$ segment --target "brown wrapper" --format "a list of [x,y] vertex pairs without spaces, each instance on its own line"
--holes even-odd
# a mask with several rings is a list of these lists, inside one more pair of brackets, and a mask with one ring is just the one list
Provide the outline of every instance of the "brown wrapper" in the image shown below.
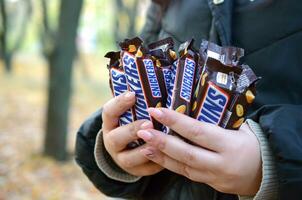
[[137,37],[130,39],[126,39],[122,42],[119,43],[119,45],[121,49],[121,54],[125,53],[126,52],[131,53],[129,54],[135,55],[137,52],[138,48],[142,45],[143,41],[138,37]]
[[172,109],[178,112],[186,115],[190,115],[191,111],[192,103],[192,99],[195,89],[195,84],[196,74],[198,70],[198,54],[193,48],[193,44],[194,40],[185,43],[180,46],[179,52],[180,56],[177,67],[176,72],[175,80],[172,97]]
[[114,91],[112,83],[112,78],[111,74],[112,76],[111,70],[114,69],[121,71],[123,73],[124,73],[123,70],[122,66],[120,64],[120,52],[118,51],[119,52],[115,52],[111,51],[113,52],[107,52],[104,57],[111,59],[109,61],[109,65],[108,63],[107,68],[109,71],[109,84],[113,97],[114,95]]
[[[150,53],[147,49],[141,46],[138,51],[136,55],[136,61],[138,72],[139,77],[141,81],[143,92],[147,103],[147,107],[154,107],[158,108],[161,107],[165,107],[167,96],[163,75],[159,67],[156,66],[156,60]],[[152,117],[152,121],[155,129],[160,130],[162,130],[162,125],[153,118]]]
[[[136,100],[135,104],[133,108],[135,115],[135,120],[137,120],[146,119],[151,121],[151,117],[147,111],[148,106],[147,103],[146,97],[143,91],[142,85],[142,81],[139,76],[138,71],[135,55],[137,54],[138,50],[142,44],[142,40],[140,38],[136,37],[132,39],[127,39],[120,43],[119,44],[121,48],[121,63],[126,77],[128,89],[133,92],[134,92],[136,96]],[[128,148],[134,148],[144,143],[143,140],[139,139],[136,141],[132,142],[128,144]]]
[[157,42],[153,43],[148,46],[153,59],[155,59],[156,68],[157,67],[158,67],[163,77],[167,96],[166,107],[169,108],[171,107],[172,91],[173,89],[176,72],[176,68],[174,64],[174,63],[177,59],[177,56],[173,48],[174,47],[174,43],[171,37],[169,37],[164,39]]
[[[248,108],[255,99],[256,91],[255,85],[259,78],[254,73],[248,65],[239,65],[239,60],[244,54],[243,49],[234,47],[221,47],[213,43],[203,40],[200,47],[199,54],[193,47],[194,39],[182,44],[179,49],[179,60],[173,48],[174,44],[172,38],[168,38],[149,44],[147,48],[143,47],[141,38],[136,37],[132,39],[127,39],[120,43],[121,52],[108,52],[105,57],[110,58],[110,62],[108,66],[110,78],[110,85],[113,95],[117,96],[128,90],[135,92],[136,97],[136,101],[134,106],[120,117],[119,122],[120,126],[128,124],[136,120],[148,120],[152,121],[155,129],[171,134],[176,135],[173,131],[159,123],[150,116],[147,110],[150,107],[166,107],[199,120],[210,123],[229,129],[238,129],[244,121]],[[134,148],[144,143],[141,139],[128,144],[128,148]]]
[[171,65],[177,58],[177,56],[173,48],[174,48],[174,43],[172,38],[170,37],[169,37],[150,44],[148,46],[150,53],[155,59],[160,61],[159,64],[159,65],[164,66]]
[[221,127],[229,129],[238,129],[244,121],[248,108],[255,98],[255,84],[259,79],[247,65],[238,65],[239,60],[243,53],[242,49],[234,47],[220,47],[215,44],[203,41],[201,46],[200,53],[201,56],[204,60],[204,67],[197,87],[193,98],[194,100],[191,116],[197,120],[206,122],[221,126]]
[[[123,70],[122,66],[120,64],[120,52],[108,52],[105,56],[106,58],[110,58],[110,61],[108,66],[107,67],[109,71],[109,83],[111,90],[112,93],[114,97],[118,96],[127,91],[128,91],[128,87],[126,77]],[[133,122],[135,119],[135,114],[133,109],[130,109],[127,111],[122,115],[121,116],[119,120],[119,125],[121,126],[126,125]]]
[[194,97],[194,101],[191,116],[199,121],[203,121],[217,125],[220,125],[223,119],[225,112],[233,97],[236,92],[236,82],[239,78],[242,71],[242,69],[238,67],[232,67],[224,65],[219,61],[212,58],[208,58],[203,73],[200,78],[199,84],[195,92]]
[[[172,98],[172,94],[174,83],[175,78],[176,70],[174,63],[176,61],[177,57],[177,56],[174,50],[174,43],[172,38],[170,37],[169,37],[162,40],[153,43],[148,45],[150,53],[155,60],[156,67],[161,70],[160,71],[163,77],[166,93],[167,94],[166,103],[165,107],[170,108],[171,108]],[[169,128],[165,126],[163,126],[162,130],[165,134],[169,132]]]
[[255,75],[251,68],[247,65],[242,65],[241,68],[242,68],[242,72],[237,82],[236,94],[233,97],[225,113],[224,118],[220,126],[227,129],[235,129],[233,130],[239,129],[241,125],[245,120],[246,115],[249,108],[252,104],[255,98],[256,94],[256,82],[261,79]]
[[231,66],[237,66],[239,61],[242,56],[244,56],[244,51],[242,48],[234,47],[222,47],[214,43],[204,40],[202,40],[200,47],[200,55],[203,55],[207,57],[208,58],[212,58],[219,61],[224,65]]

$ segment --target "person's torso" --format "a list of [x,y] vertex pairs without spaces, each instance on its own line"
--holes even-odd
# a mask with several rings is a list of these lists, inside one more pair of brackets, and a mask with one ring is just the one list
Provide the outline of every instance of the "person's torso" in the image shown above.
[[[263,105],[272,104],[302,104],[302,1],[294,0],[237,0],[234,4],[231,29],[232,35],[232,45],[240,47],[245,49],[245,56],[242,60],[253,68],[257,75],[262,77],[257,86],[258,93],[252,112]],[[213,16],[207,0],[171,0],[171,3],[163,16],[161,24],[162,28],[159,34],[159,38],[171,36],[176,42],[176,46],[185,41],[192,38],[196,40],[195,46],[198,48],[202,39],[209,39]],[[199,183],[195,183],[180,176],[178,179],[171,182],[160,199],[217,199],[217,194],[209,187]],[[223,17],[225,13],[220,13],[219,17]]]
[[[245,49],[245,56],[242,60],[253,68],[257,75],[262,77],[257,86],[258,92],[252,111],[266,104],[302,104],[302,63],[302,2],[297,0],[290,0],[286,1],[282,0],[235,0],[233,12],[231,29],[232,33],[232,45],[240,47]],[[177,46],[181,43],[192,38],[196,39],[195,46],[198,48],[202,39],[208,39],[213,17],[207,0],[171,0],[170,5],[163,16],[162,23],[162,28],[159,35],[160,39],[171,35],[175,40]],[[220,13],[220,18],[224,18],[224,13]]]

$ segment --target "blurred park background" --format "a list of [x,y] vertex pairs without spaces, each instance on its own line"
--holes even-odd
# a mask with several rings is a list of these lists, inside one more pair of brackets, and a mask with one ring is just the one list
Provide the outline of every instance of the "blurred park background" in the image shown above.
[[107,199],[104,195],[97,191],[84,175],[74,161],[74,148],[76,132],[83,121],[92,113],[102,106],[111,96],[108,84],[108,73],[106,68],[107,60],[103,57],[107,51],[116,50],[116,42],[138,34],[144,23],[148,0],[4,0],[0,0],[0,200],[29,199]]

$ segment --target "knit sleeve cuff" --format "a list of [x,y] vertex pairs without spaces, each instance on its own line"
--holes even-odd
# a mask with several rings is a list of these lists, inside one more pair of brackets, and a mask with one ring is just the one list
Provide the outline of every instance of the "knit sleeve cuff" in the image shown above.
[[102,172],[108,177],[114,180],[115,180],[127,183],[132,183],[138,181],[141,177],[134,176],[126,172],[117,165],[113,160],[107,151],[106,151],[103,140],[103,134],[101,129],[96,138],[96,142],[94,151],[94,155],[97,165]]
[[260,125],[252,120],[248,119],[247,122],[249,126],[253,132],[256,136],[260,145],[261,156],[262,160],[262,181],[259,190],[255,196],[254,197],[240,196],[240,200],[245,200],[249,199],[258,200],[272,200],[277,199],[278,191],[278,181],[277,177],[276,164],[274,158],[274,157],[270,148],[267,137],[266,137],[261,128]]

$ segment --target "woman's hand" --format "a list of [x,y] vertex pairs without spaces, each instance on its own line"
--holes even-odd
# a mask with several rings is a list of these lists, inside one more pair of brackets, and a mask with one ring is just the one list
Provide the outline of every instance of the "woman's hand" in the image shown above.
[[260,186],[262,176],[260,148],[256,137],[246,124],[243,124],[239,131],[227,130],[211,124],[198,121],[192,118],[168,109],[162,108],[156,109],[152,108],[148,111],[156,120],[169,127],[183,137],[190,141],[193,145],[177,137],[165,134],[159,131],[152,129],[142,130],[138,131],[138,136],[146,142],[148,146],[140,150],[143,155],[150,160],[174,172],[187,177],[193,181],[206,183],[221,192],[245,195],[252,195],[256,194]]
[[118,166],[130,174],[137,176],[144,176],[151,175],[157,173],[162,170],[162,167],[146,158],[139,151],[145,147],[144,145],[134,149],[127,149],[127,144],[138,139],[137,131],[153,127],[151,122],[142,120],[138,121],[119,127],[119,120],[120,116],[133,106],[135,102],[135,97],[134,93],[127,92],[110,100],[103,106],[103,110],[102,115],[103,123],[102,127],[104,144],[106,149]]

